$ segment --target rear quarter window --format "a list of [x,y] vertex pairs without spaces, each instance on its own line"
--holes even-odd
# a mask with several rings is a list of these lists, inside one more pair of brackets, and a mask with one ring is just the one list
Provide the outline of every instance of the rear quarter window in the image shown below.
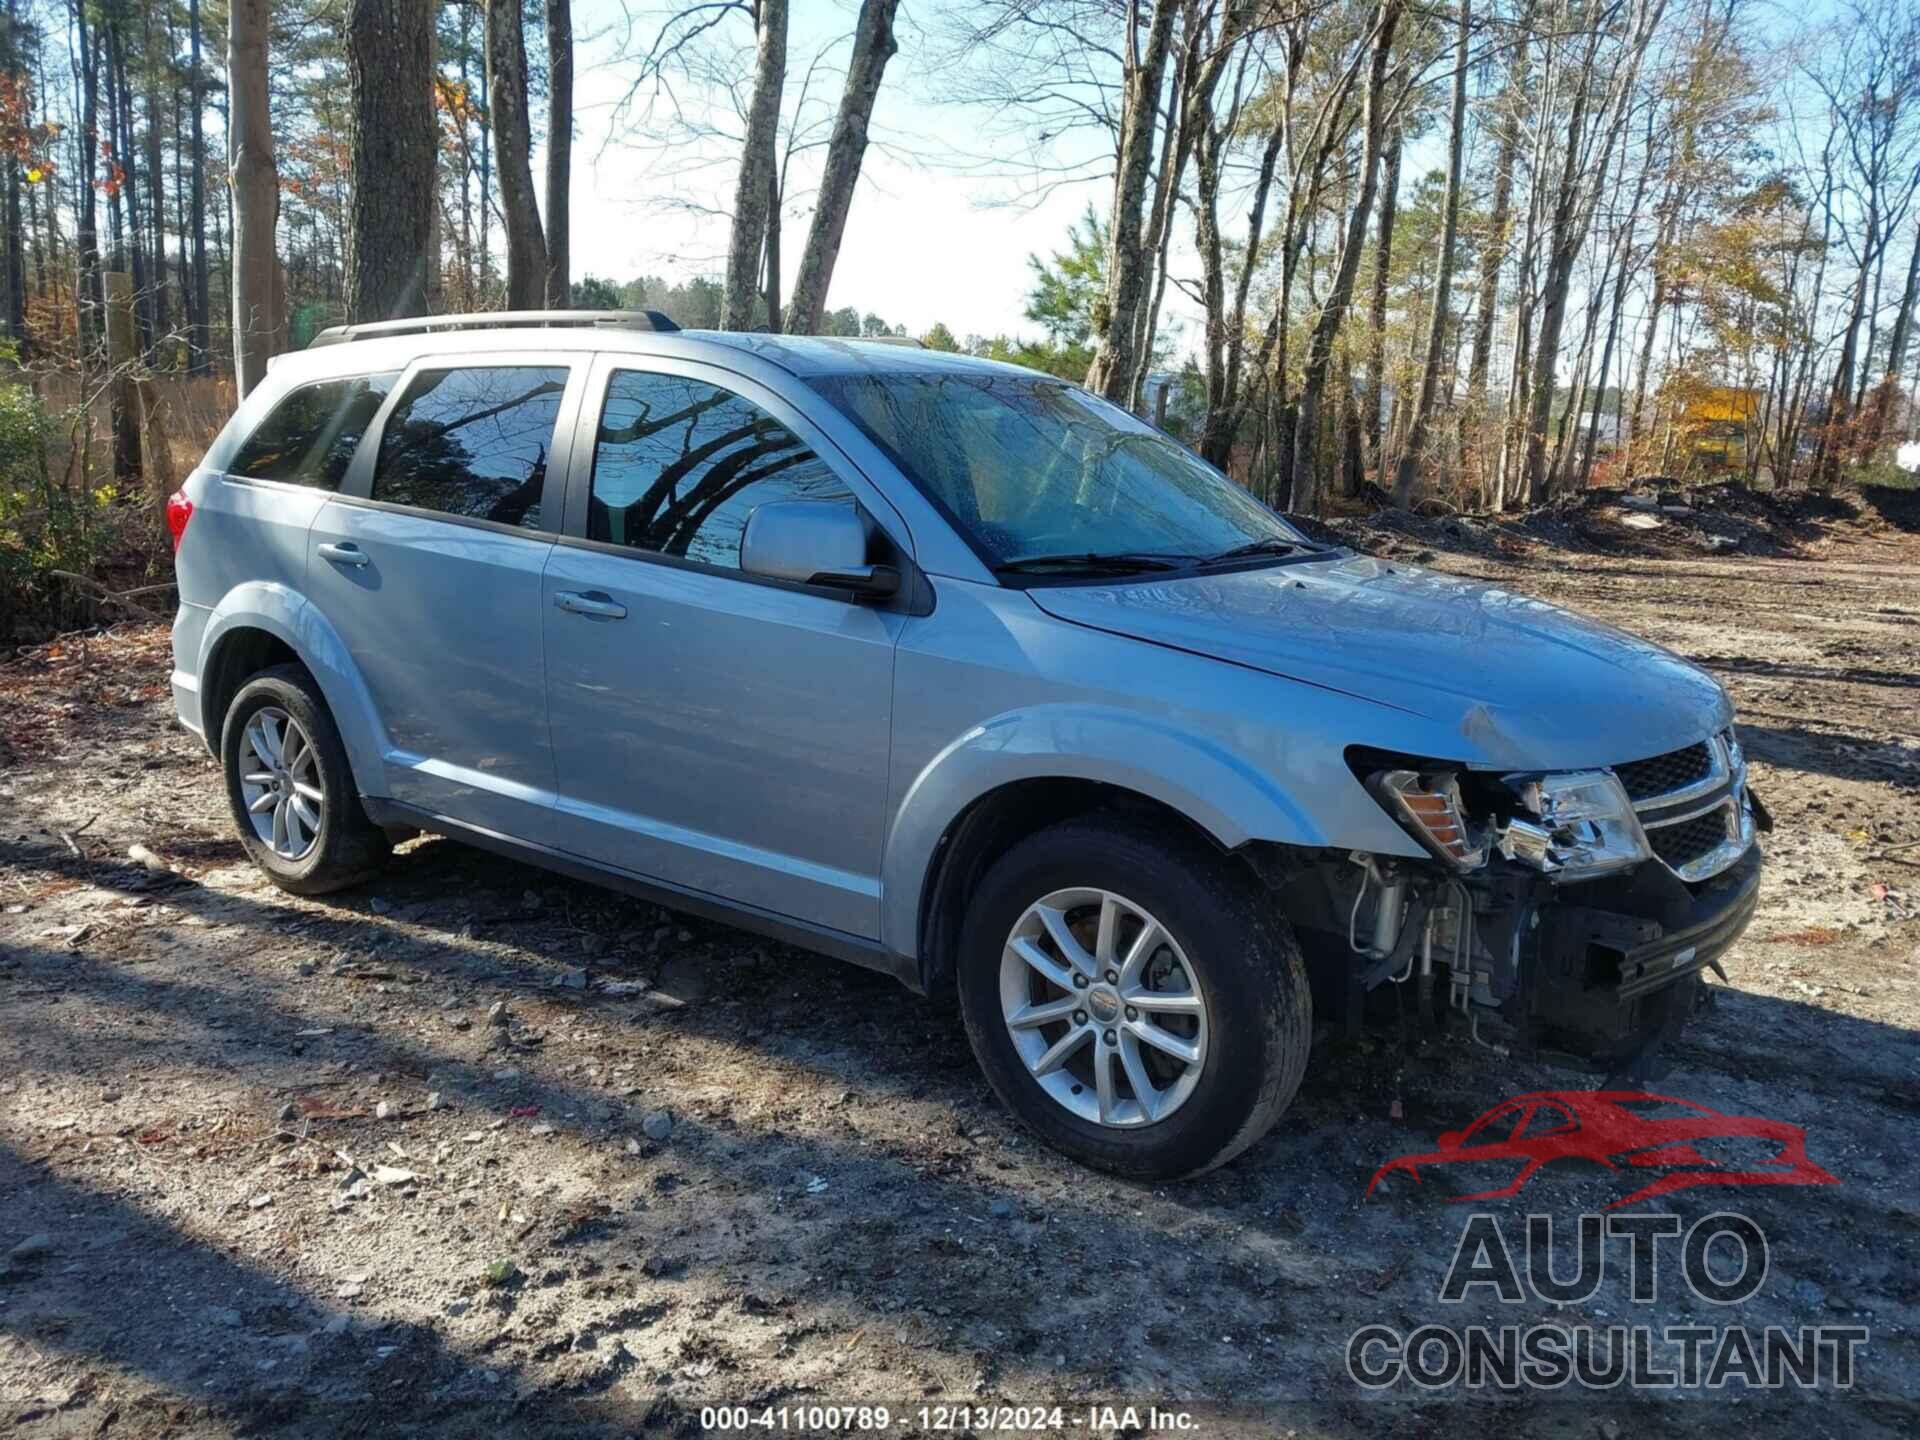
[[226,473],[237,478],[279,481],[336,491],[342,483],[360,441],[399,377],[398,370],[314,383],[291,390],[253,431],[226,468]]

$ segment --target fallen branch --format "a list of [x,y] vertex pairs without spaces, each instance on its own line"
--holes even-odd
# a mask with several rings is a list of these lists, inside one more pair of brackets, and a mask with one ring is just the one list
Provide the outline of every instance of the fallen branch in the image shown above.
[[171,588],[171,582],[161,586],[142,587],[132,591],[116,593],[111,591],[101,583],[90,578],[68,571],[53,569],[46,572],[51,576],[77,584],[92,592],[100,600],[136,612],[156,621],[163,618],[147,607],[138,603],[129,597],[134,595],[152,593],[157,590]]

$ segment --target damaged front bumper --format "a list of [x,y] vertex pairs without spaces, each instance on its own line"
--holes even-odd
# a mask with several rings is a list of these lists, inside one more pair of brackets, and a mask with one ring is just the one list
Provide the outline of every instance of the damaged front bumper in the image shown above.
[[1659,1045],[1675,1035],[1695,1006],[1700,972],[1719,965],[1756,913],[1763,860],[1752,839],[1736,860],[1706,881],[1685,881],[1665,864],[1650,861],[1623,873],[1575,883],[1558,883],[1526,865],[1500,858],[1465,877],[1354,856],[1360,863],[1322,866],[1318,881],[1303,875],[1287,888],[1287,908],[1306,945],[1321,1014],[1345,1014],[1356,1025],[1364,1014],[1462,1024],[1474,1040],[1495,1050],[1643,1078],[1650,1074]]
[[1352,852],[1320,864],[1320,876],[1289,888],[1286,903],[1296,929],[1319,932],[1316,1003],[1329,999],[1355,1019],[1391,995],[1391,1011],[1405,1017],[1410,988],[1413,1013],[1427,1020],[1461,1017],[1473,1038],[1500,1050],[1575,1059],[1618,1073],[1639,1073],[1659,1042],[1674,1035],[1700,995],[1696,978],[1735,942],[1755,913],[1761,858],[1756,835],[1772,827],[1764,806],[1748,785],[1744,752],[1733,727],[1725,727],[1679,750],[1610,766],[1580,770],[1490,771],[1354,748],[1347,761],[1370,794],[1428,854],[1418,861]]
[[1726,978],[1719,961],[1746,930],[1757,907],[1762,860],[1758,845],[1750,845],[1740,859],[1708,881],[1688,886],[1659,865],[1645,865],[1625,877],[1555,890],[1533,886],[1512,912],[1513,925],[1493,928],[1508,957],[1505,964],[1490,950],[1483,953],[1462,1007],[1481,1021],[1480,1032],[1501,1036],[1517,1051],[1594,1063],[1614,1071],[1645,1069],[1655,1046],[1676,1034],[1692,1009],[1699,973],[1712,967]]

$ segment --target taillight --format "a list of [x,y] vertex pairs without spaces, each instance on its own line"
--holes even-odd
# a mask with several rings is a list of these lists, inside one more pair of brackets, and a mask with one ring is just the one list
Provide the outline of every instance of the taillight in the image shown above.
[[193,504],[182,489],[172,493],[167,499],[165,513],[166,523],[171,535],[173,551],[177,554],[194,509]]

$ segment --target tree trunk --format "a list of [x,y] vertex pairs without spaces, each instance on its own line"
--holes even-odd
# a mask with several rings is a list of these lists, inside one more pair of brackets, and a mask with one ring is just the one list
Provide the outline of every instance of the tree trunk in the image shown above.
[[1530,48],[1526,37],[1535,7],[1531,0],[1524,7],[1516,27],[1520,38],[1513,43],[1494,157],[1494,185],[1488,231],[1481,248],[1473,335],[1468,372],[1468,409],[1484,411],[1494,330],[1496,326],[1500,273],[1505,261],[1510,228],[1513,178],[1521,129],[1519,115],[1529,77]]
[[268,108],[268,74],[269,0],[232,0],[228,55],[230,119],[229,163],[234,211],[232,291],[236,391],[243,400],[265,375],[267,361],[278,349],[274,327],[275,237],[278,208],[277,178]]
[[431,87],[432,9],[413,0],[352,0],[347,27],[347,49],[353,113],[351,209],[347,309],[349,322],[379,321],[424,314],[437,130]]
[[898,49],[893,26],[899,0],[862,0],[843,95],[829,143],[821,184],[786,319],[786,328],[797,335],[818,333],[868,139],[870,119],[885,68]]
[[125,214],[127,255],[132,282],[132,298],[136,341],[133,353],[144,361],[151,353],[154,333],[146,228],[140,201],[143,177],[134,119],[134,99],[126,56],[127,47],[122,17],[116,15],[110,28],[110,62],[115,93],[116,131],[114,143],[121,163]]
[[1411,504],[1434,401],[1449,320],[1450,299],[1457,243],[1467,105],[1467,77],[1470,56],[1471,0],[1460,0],[1458,18],[1449,139],[1449,159],[1443,207],[1443,224],[1420,388],[1407,430],[1392,489],[1395,504],[1403,509]]
[[506,301],[510,310],[539,309],[545,301],[548,270],[548,258],[530,166],[531,149],[528,82],[521,0],[487,0],[486,29],[487,88],[508,256]]
[[[1593,207],[1606,185],[1610,159],[1636,83],[1641,60],[1667,0],[1637,0],[1626,47],[1598,117],[1599,142],[1590,161],[1581,151],[1592,80],[1591,48],[1572,107],[1564,166],[1556,195],[1533,376],[1530,411],[1527,420],[1521,487],[1522,499],[1537,499],[1545,484],[1546,440],[1561,336],[1573,266],[1589,232]],[[1583,162],[1591,165],[1591,173],[1582,173]]]
[[781,261],[782,215],[781,175],[776,171],[771,180],[764,249],[765,253],[763,292],[768,331],[776,334],[782,331]]
[[1903,291],[1889,339],[1888,355],[1882,383],[1876,399],[1874,432],[1877,444],[1886,440],[1903,371],[1910,337],[1917,290],[1920,290],[1920,234],[1917,234]]
[[546,29],[549,69],[549,121],[547,143],[545,237],[547,250],[546,303],[549,308],[567,308],[570,303],[570,197],[573,112],[573,33],[570,0],[546,0]]
[[428,26],[428,56],[427,79],[431,142],[428,184],[428,230],[425,260],[424,308],[429,315],[446,312],[441,162],[443,143],[439,117],[439,75],[440,49],[437,20],[438,6],[432,6]]
[[1384,135],[1385,90],[1389,56],[1401,9],[1401,0],[1380,0],[1373,27],[1367,88],[1364,95],[1363,146],[1359,194],[1347,216],[1334,279],[1310,337],[1296,428],[1292,488],[1292,507],[1310,514],[1318,513],[1322,493],[1316,460],[1320,415],[1334,344],[1354,287],[1368,218],[1374,207]]
[[[475,310],[479,281],[475,262],[472,185],[473,167],[467,117],[469,106],[458,116],[462,160],[460,182],[461,221],[462,309],[469,311]],[[473,15],[471,6],[463,6],[461,12],[460,84],[462,96],[470,99]]]
[[[1226,257],[1219,215],[1219,201],[1226,174],[1228,148],[1240,114],[1247,70],[1247,52],[1243,52],[1225,122],[1216,122],[1215,96],[1228,59],[1255,14],[1251,4],[1232,4],[1223,13],[1217,35],[1198,22],[1187,36],[1178,79],[1183,113],[1182,131],[1189,138],[1195,169],[1195,237],[1202,264],[1206,398],[1198,445],[1200,456],[1224,470],[1228,465],[1240,418],[1236,392],[1243,338],[1244,288],[1236,287],[1237,305],[1230,312],[1226,299]],[[1251,221],[1256,238],[1271,178],[1267,171],[1256,185]],[[1252,265],[1256,255],[1250,251],[1243,260]]]
[[1180,183],[1189,154],[1176,95],[1168,104],[1164,125],[1165,134],[1152,211],[1147,224],[1155,270],[1150,296],[1137,317],[1133,343],[1135,359],[1133,382],[1127,406],[1131,410],[1139,405],[1151,365],[1157,329],[1167,283],[1171,231]]
[[165,245],[166,215],[160,93],[160,67],[152,63],[155,48],[152,11],[145,12],[143,24],[144,47],[149,58],[145,102],[147,125],[145,160],[148,180],[149,214],[148,246],[151,259],[152,281],[148,297],[149,349],[168,334],[171,319],[167,295],[167,265]]
[[1362,417],[1368,456],[1383,485],[1386,479],[1386,463],[1382,445],[1382,414],[1385,392],[1385,330],[1393,236],[1396,221],[1403,135],[1397,124],[1388,147],[1381,193],[1368,331],[1368,374]]
[[753,84],[734,199],[732,228],[728,250],[721,329],[742,332],[751,328],[767,226],[769,204],[777,163],[777,137],[785,75],[788,20],[788,0],[758,0],[755,14],[757,42]]
[[192,322],[189,332],[189,362],[193,374],[209,374],[211,364],[210,272],[207,247],[205,109],[200,0],[189,0],[190,112],[191,163],[190,167],[192,266]]
[[[21,360],[27,358],[25,240],[22,227],[21,184],[20,165],[7,166],[7,187],[5,199],[5,285],[6,295],[5,322],[8,335],[15,342]],[[26,80],[18,51],[19,25],[16,0],[8,0],[6,20],[5,51],[6,69],[20,87],[18,93],[24,95]]]
[[1087,388],[1123,406],[1130,397],[1135,366],[1134,337],[1152,267],[1143,237],[1143,218],[1159,110],[1159,100],[1175,19],[1183,0],[1156,0],[1143,53],[1138,48],[1138,0],[1128,6],[1124,96],[1114,196],[1111,213],[1105,292],[1096,306],[1092,336],[1094,354],[1086,380]]
[[103,318],[95,177],[99,152],[97,71],[93,39],[81,0],[74,0],[73,15],[76,33],[80,122],[80,170],[76,192],[76,329],[83,369],[97,365],[102,357]]

